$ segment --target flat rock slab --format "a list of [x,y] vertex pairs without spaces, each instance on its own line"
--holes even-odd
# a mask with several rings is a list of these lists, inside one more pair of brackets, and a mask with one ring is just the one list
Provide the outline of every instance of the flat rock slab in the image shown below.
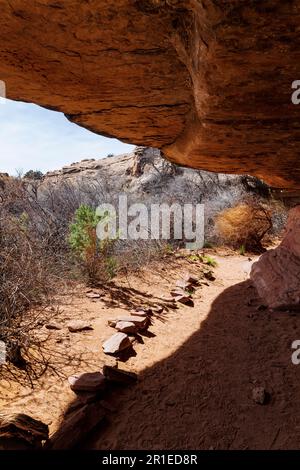
[[93,372],[91,373],[84,373],[76,375],[70,376],[68,380],[71,389],[75,392],[96,392],[100,391],[104,389],[106,380],[103,374],[99,372]]
[[87,330],[92,330],[93,328],[90,324],[82,320],[71,320],[67,325],[68,328],[70,332],[79,332]]
[[142,329],[146,328],[149,322],[148,317],[144,317],[137,315],[129,315],[127,316],[122,316],[118,317],[115,319],[109,319],[108,322],[109,326],[111,326],[115,327],[118,322],[129,322],[134,324],[138,329]]
[[105,354],[116,354],[132,346],[130,339],[127,334],[120,332],[118,332],[111,337],[106,341],[104,342],[102,346]]
[[[147,317],[149,313],[147,313],[147,311],[143,309],[139,309],[135,310],[132,310],[130,311],[130,315],[135,316]],[[151,312],[152,314],[152,311]]]
[[103,369],[103,373],[107,380],[111,381],[116,383],[129,385],[137,382],[137,374],[127,371],[106,365],[104,365]]
[[138,331],[138,327],[134,324],[136,323],[125,321],[120,321],[116,323],[115,328],[117,331],[125,333],[133,334],[137,332]]

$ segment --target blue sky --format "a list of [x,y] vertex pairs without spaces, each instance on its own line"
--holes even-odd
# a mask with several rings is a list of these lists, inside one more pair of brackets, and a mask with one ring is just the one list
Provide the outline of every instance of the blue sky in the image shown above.
[[97,159],[105,157],[109,153],[117,154],[129,152],[133,147],[114,139],[110,139],[100,136],[69,122],[62,113],[47,110],[36,105],[6,100],[0,103],[0,172],[7,172],[12,175],[21,169],[25,172],[31,169],[40,170],[44,172],[60,168],[65,165],[87,158],[93,158]]

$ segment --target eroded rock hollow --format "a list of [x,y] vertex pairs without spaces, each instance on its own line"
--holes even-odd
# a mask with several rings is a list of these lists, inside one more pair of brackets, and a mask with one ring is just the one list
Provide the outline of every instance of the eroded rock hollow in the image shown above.
[[0,26],[0,79],[6,82],[8,98],[31,102],[64,112],[70,120],[103,135],[113,136],[128,142],[160,148],[170,160],[189,166],[212,171],[253,174],[278,187],[300,188],[299,148],[300,132],[299,108],[291,102],[291,83],[300,78],[300,5],[298,0],[283,1],[279,0],[156,0],[70,0],[66,1],[44,0],[29,2],[22,0],[0,0],[1,11]]
[[[95,132],[135,144],[160,148],[168,159],[187,166],[225,173],[245,173],[255,175],[277,188],[300,188],[299,144],[300,140],[300,107],[292,103],[292,83],[300,78],[300,4],[298,0],[143,0],[70,0],[61,2],[54,0],[37,0],[31,3],[20,0],[0,0],[0,79],[6,83],[7,98],[32,102],[65,113],[68,119]],[[265,254],[253,268],[252,279],[270,307],[282,308],[299,305],[300,237],[299,208],[292,211],[287,237],[278,249]]]

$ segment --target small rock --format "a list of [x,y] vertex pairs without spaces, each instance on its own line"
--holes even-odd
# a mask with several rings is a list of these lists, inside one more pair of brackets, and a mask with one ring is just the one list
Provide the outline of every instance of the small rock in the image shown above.
[[254,402],[258,404],[263,405],[266,403],[267,395],[266,390],[262,387],[254,387],[252,391],[252,397]]
[[[13,441],[26,444],[32,448],[42,448],[42,441],[48,440],[49,434],[48,425],[25,414],[21,413],[12,413],[2,410],[0,413],[0,447],[2,448],[3,441],[7,440]],[[7,447],[8,449],[12,447]]]
[[177,289],[172,289],[171,292],[170,292],[173,297],[182,296],[186,295],[186,293],[183,289],[179,288],[175,288]]
[[62,326],[59,324],[55,322],[50,322],[45,325],[45,329],[46,328],[50,330],[58,330],[62,329]]
[[86,330],[92,330],[93,328],[90,324],[82,320],[71,320],[67,325],[70,332],[78,332]]
[[148,314],[145,310],[141,308],[141,309],[132,310],[131,309],[130,314],[134,316],[138,316],[147,317],[148,315]]
[[211,281],[214,281],[216,278],[214,274],[211,270],[207,271],[203,271],[205,272],[203,273],[205,278]]
[[172,297],[164,295],[162,295],[161,298],[164,302],[173,303],[174,301],[174,299]]
[[191,306],[194,306],[194,303],[190,296],[184,295],[180,295],[175,297],[175,300],[180,303]]
[[155,305],[157,306],[154,306],[153,310],[154,312],[159,314],[162,313],[163,313],[164,309],[164,307],[159,305]]
[[118,383],[125,384],[131,384],[136,382],[137,380],[137,376],[135,373],[119,369],[115,367],[107,366],[109,365],[104,365],[103,369],[103,373],[107,380]]
[[184,277],[184,280],[189,283],[193,285],[197,285],[199,284],[199,280],[196,276],[189,274],[191,273],[186,273]]
[[257,306],[256,310],[258,311],[262,311],[267,309],[267,306],[262,304],[258,306]]
[[115,319],[109,319],[108,322],[109,326],[115,327],[118,322],[128,322],[132,323],[140,330],[141,330],[145,329],[148,325],[149,321],[148,317],[144,317],[136,315],[130,315],[126,316],[121,316]]
[[137,332],[138,328],[135,324],[135,323],[127,321],[118,321],[115,326],[115,329],[121,332],[126,333],[132,334]]
[[176,283],[176,287],[178,287],[184,290],[184,291],[192,289],[192,284],[184,280],[178,280]]
[[69,376],[68,380],[71,389],[75,392],[94,392],[99,391],[104,389],[106,380],[103,374],[99,372],[94,372],[92,373],[84,373],[77,375]]
[[86,297],[87,297],[91,299],[97,299],[104,295],[104,294],[97,293],[93,292],[88,292],[90,293],[86,293]]
[[115,334],[110,338],[104,342],[102,346],[105,354],[115,354],[124,350],[132,346],[132,344],[129,337],[124,333],[120,332],[119,332]]

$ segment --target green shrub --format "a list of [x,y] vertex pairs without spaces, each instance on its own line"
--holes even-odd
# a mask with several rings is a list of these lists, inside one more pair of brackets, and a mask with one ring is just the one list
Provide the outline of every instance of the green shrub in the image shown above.
[[218,263],[217,262],[213,257],[206,255],[202,256],[201,255],[201,260],[203,263],[208,265],[212,267],[217,267]]
[[43,179],[43,175],[44,176],[42,172],[38,170],[30,170],[25,173],[24,178],[34,180],[39,180]]
[[70,226],[70,230],[69,243],[71,247],[81,258],[85,259],[88,251],[91,249],[96,253],[96,228],[101,219],[101,216],[97,215],[94,209],[90,207],[85,205],[81,205],[76,211],[73,223]]
[[245,245],[241,245],[238,251],[240,255],[244,256],[246,251]]
[[84,272],[87,273],[89,280],[93,283],[100,280],[105,281],[115,276],[117,268],[117,264],[115,260],[111,255],[110,251],[115,240],[108,239],[102,240],[98,240],[96,230],[98,223],[109,218],[107,213],[100,215],[96,214],[96,210],[86,205],[82,205],[76,210],[73,222],[70,226],[69,244],[72,249],[80,261]]

